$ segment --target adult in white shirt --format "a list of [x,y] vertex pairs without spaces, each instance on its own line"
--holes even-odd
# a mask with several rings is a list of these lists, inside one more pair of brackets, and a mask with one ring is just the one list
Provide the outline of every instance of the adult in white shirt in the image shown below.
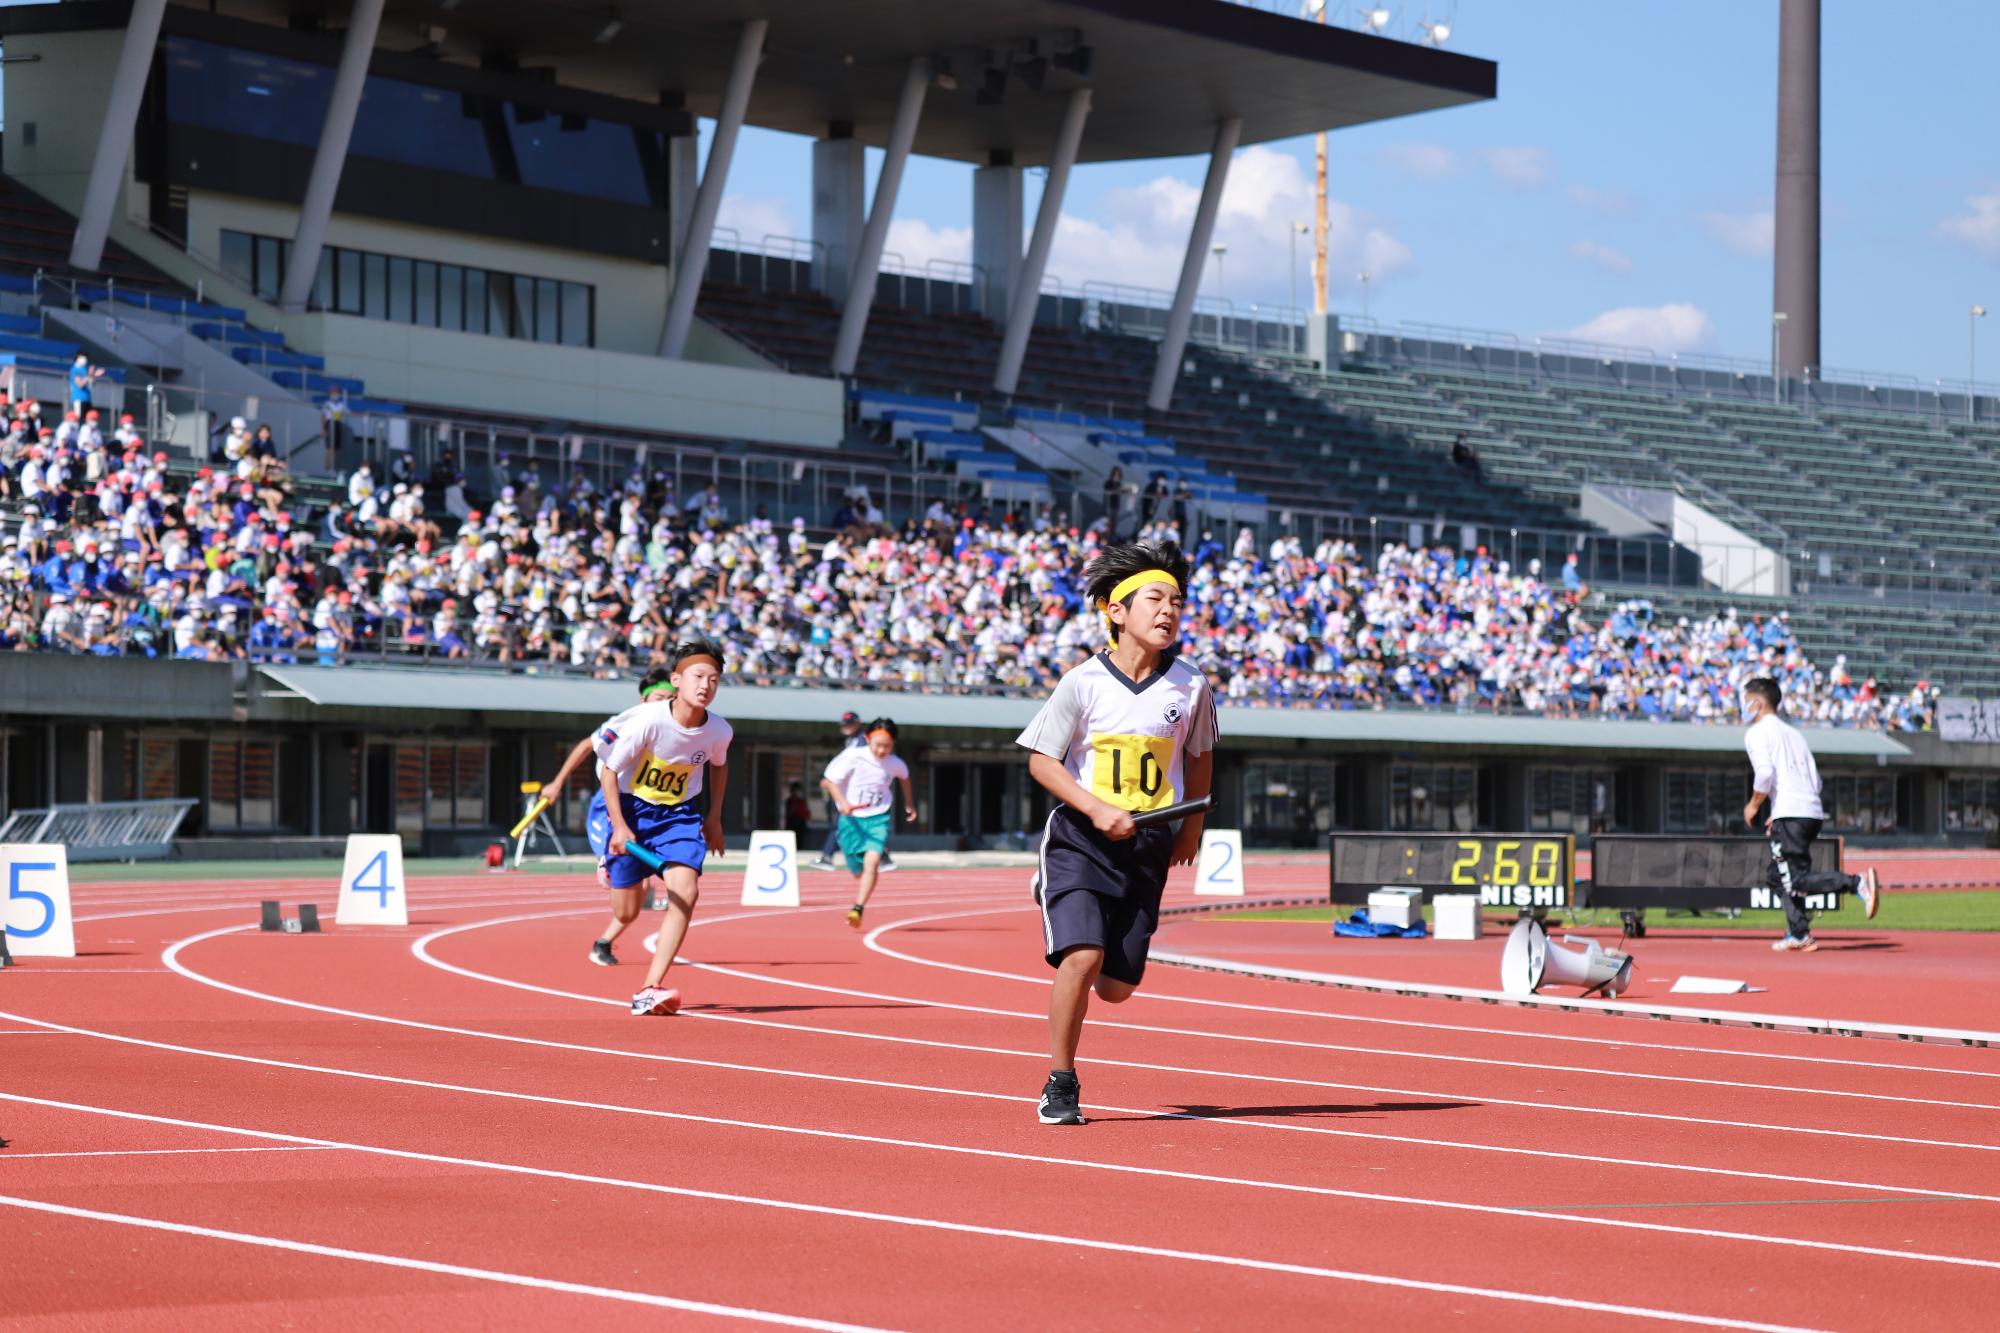
[[1787,920],[1787,935],[1772,946],[1778,952],[1810,952],[1816,948],[1804,902],[1808,894],[1858,892],[1867,917],[1875,916],[1879,901],[1879,881],[1873,867],[1860,876],[1834,871],[1813,871],[1810,850],[1824,822],[1820,777],[1804,735],[1777,716],[1782,694],[1778,683],[1770,677],[1757,677],[1744,684],[1743,709],[1749,723],[1744,742],[1753,767],[1753,792],[1743,811],[1745,823],[1756,830],[1761,816],[1768,816],[1767,837],[1772,857],[1766,884],[1781,896]]

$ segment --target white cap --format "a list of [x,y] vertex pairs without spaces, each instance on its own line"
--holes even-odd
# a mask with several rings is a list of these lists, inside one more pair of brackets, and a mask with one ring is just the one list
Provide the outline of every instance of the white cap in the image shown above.
[[234,429],[247,429],[247,422],[245,418],[241,416],[234,416],[231,421],[231,427]]

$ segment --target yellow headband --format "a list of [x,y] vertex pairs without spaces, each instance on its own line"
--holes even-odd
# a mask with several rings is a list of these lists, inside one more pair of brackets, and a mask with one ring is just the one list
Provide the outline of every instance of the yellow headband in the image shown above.
[[1127,577],[1114,587],[1102,608],[1107,630],[1114,628],[1108,611],[1111,603],[1118,602],[1145,586],[1156,583],[1170,583],[1178,592],[1180,585],[1178,579],[1169,572],[1159,569],[1148,569]]

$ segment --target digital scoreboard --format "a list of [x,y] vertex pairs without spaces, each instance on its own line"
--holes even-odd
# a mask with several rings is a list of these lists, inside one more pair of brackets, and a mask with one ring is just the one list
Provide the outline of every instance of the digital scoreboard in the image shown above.
[[[1783,908],[1779,893],[1769,888],[1770,843],[1756,836],[1658,836],[1601,834],[1594,839],[1591,850],[1591,878],[1584,883],[1580,905],[1631,910],[1649,908]],[[1845,846],[1840,838],[1816,840],[1810,853],[1814,871],[1839,871]],[[1830,911],[1839,908],[1839,893],[1807,895],[1805,906],[1809,911]]]
[[1563,908],[1573,901],[1575,850],[1572,835],[1427,834],[1336,833],[1329,836],[1332,903],[1365,903],[1370,892],[1388,888],[1422,889],[1426,901],[1439,894],[1478,894],[1482,906],[1509,908]]

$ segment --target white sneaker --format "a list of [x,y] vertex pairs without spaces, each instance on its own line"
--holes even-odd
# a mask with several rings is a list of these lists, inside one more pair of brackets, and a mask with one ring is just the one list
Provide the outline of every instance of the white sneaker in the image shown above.
[[1876,869],[1872,866],[1861,875],[1856,891],[1864,907],[1864,914],[1867,919],[1873,919],[1878,911],[1880,895],[1880,886]]
[[878,863],[878,873],[888,873],[896,871],[899,867],[892,861],[885,858]]
[[1817,949],[1817,941],[1809,934],[1802,937],[1785,937],[1773,943],[1771,947],[1775,952],[1811,952]]
[[680,997],[677,990],[671,988],[647,987],[635,995],[631,1003],[631,1012],[633,1016],[667,1015],[676,1012],[680,1004]]

